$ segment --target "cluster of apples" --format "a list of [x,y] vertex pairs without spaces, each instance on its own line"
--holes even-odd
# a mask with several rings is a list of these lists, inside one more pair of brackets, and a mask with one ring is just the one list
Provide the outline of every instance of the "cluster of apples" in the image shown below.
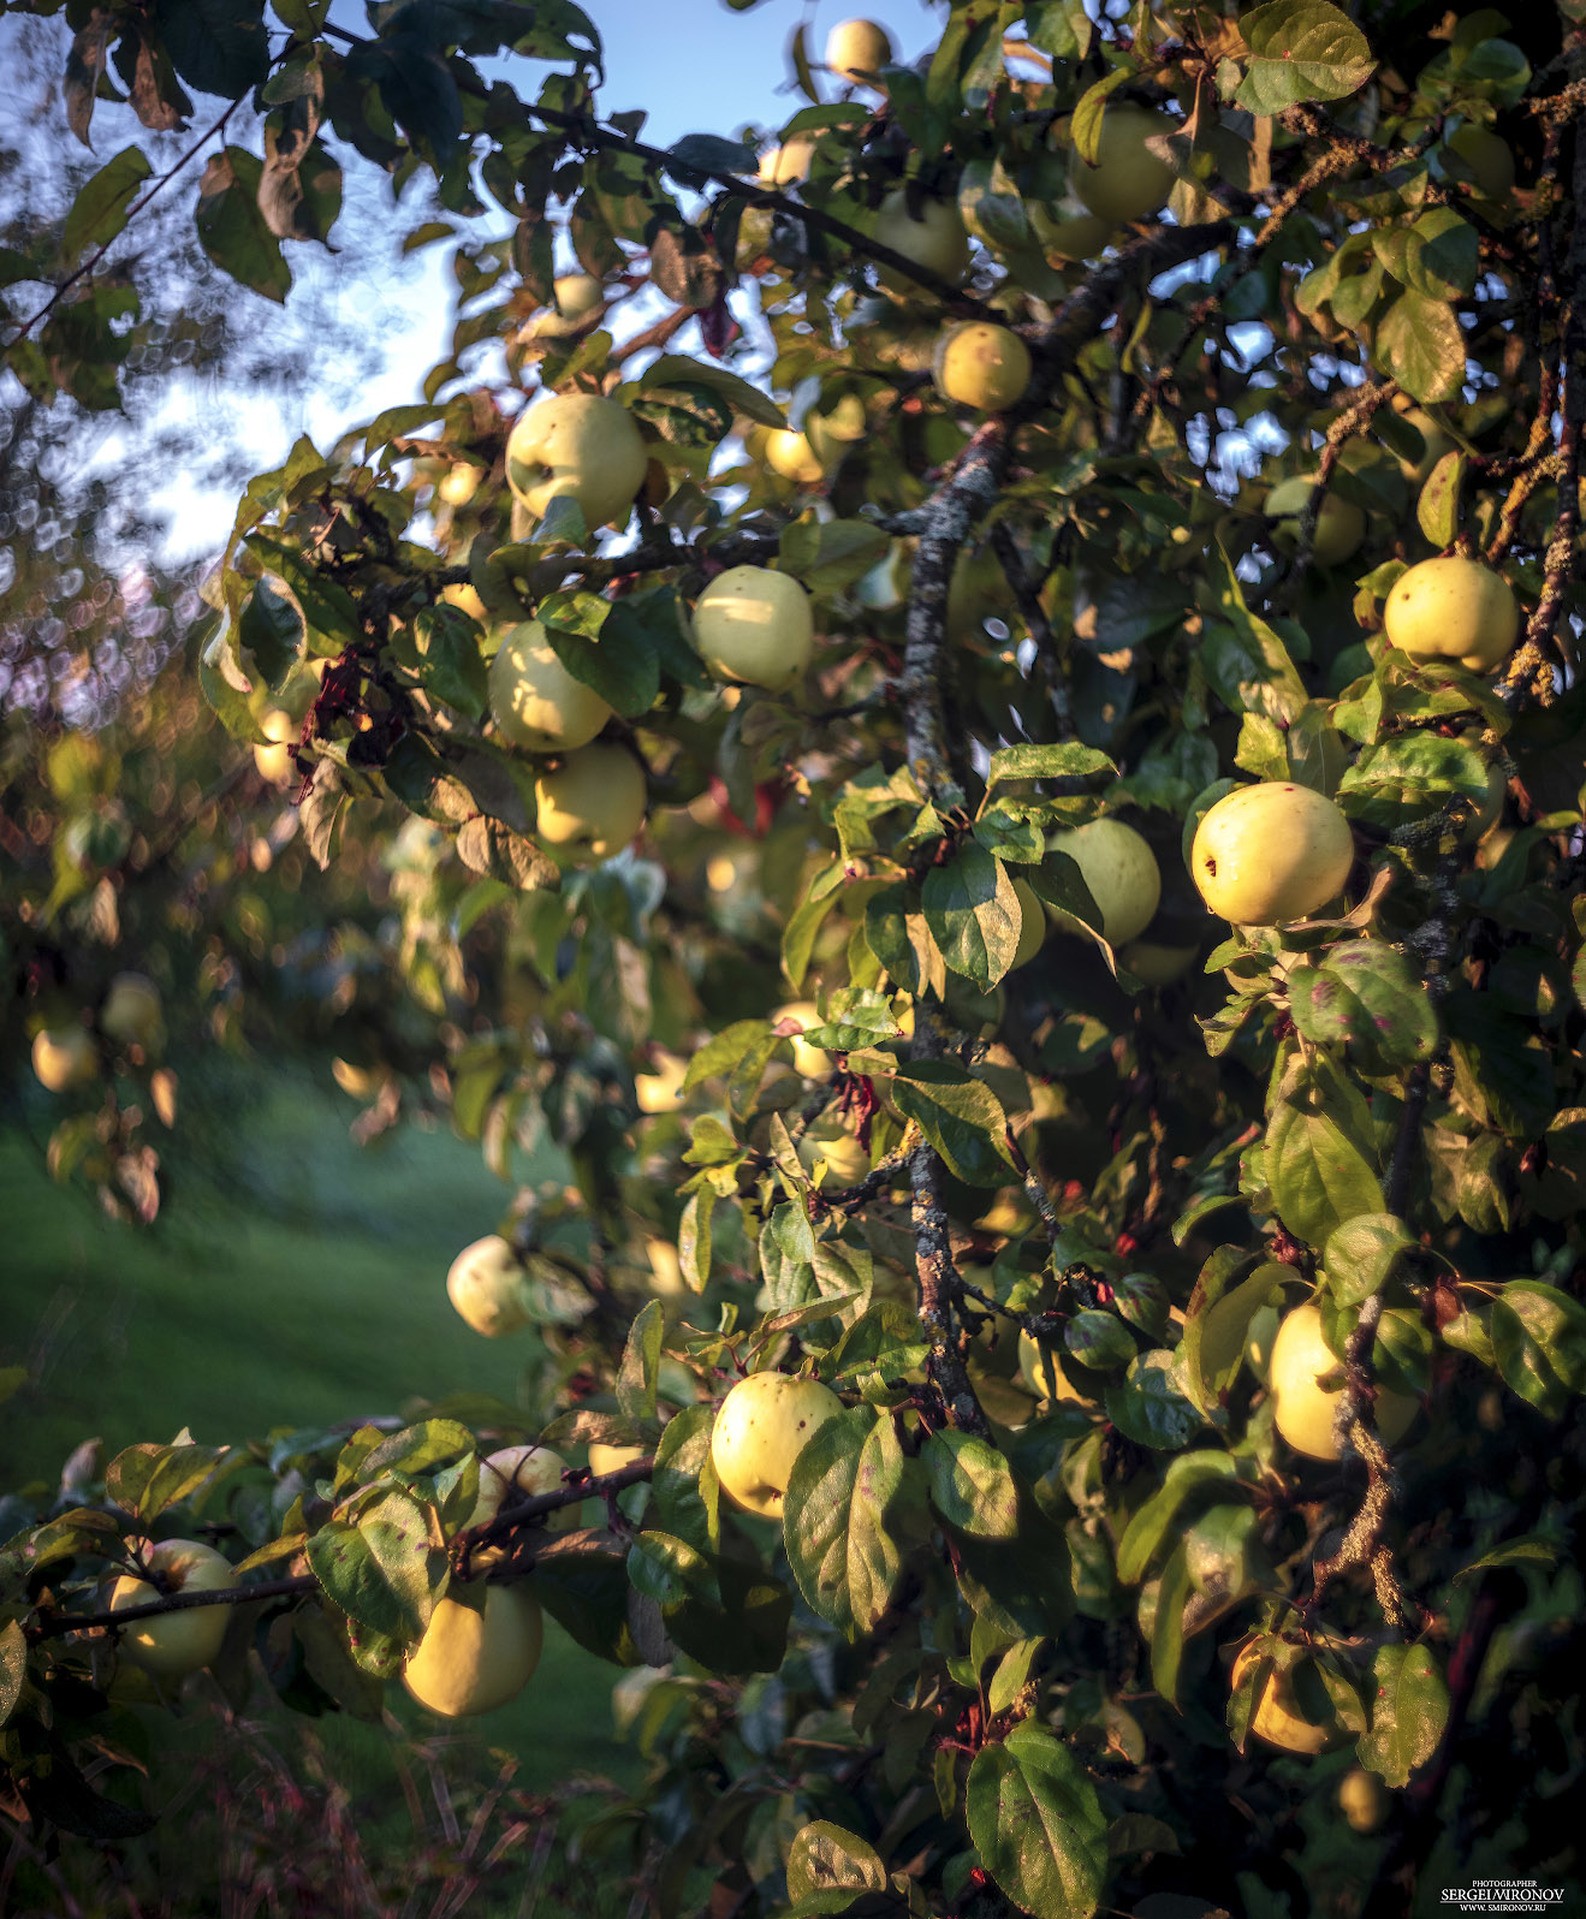
[[164,1022],[161,998],[156,984],[141,973],[128,971],[114,975],[90,1026],[81,1019],[41,1027],[34,1035],[31,1052],[34,1075],[48,1091],[59,1094],[78,1090],[96,1080],[101,1066],[100,1039],[117,1048],[135,1048],[147,1056],[157,1053],[164,1040]]

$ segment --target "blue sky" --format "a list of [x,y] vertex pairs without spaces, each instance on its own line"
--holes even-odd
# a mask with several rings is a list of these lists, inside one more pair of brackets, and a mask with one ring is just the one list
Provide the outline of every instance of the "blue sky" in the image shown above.
[[[600,100],[603,115],[642,107],[649,115],[644,136],[664,146],[693,131],[734,135],[747,126],[773,131],[805,103],[793,88],[789,41],[802,20],[811,57],[818,60],[830,27],[858,11],[840,0],[767,0],[747,13],[734,13],[720,0],[582,0],[606,47],[607,83]],[[382,370],[350,394],[345,380],[264,396],[207,389],[173,394],[167,417],[186,417],[244,441],[254,471],[269,470],[303,432],[324,447],[349,426],[393,404],[417,398],[422,375],[444,352],[453,318],[446,249],[436,248],[399,281],[357,268],[346,254],[338,260],[293,249],[294,268],[332,296],[333,311],[345,327],[380,323],[390,328]],[[185,555],[217,550],[228,531],[235,501],[195,489],[188,478],[175,476],[155,497],[175,518],[174,551]],[[934,42],[941,9],[927,0],[876,0],[863,13],[887,27],[899,56],[912,61]],[[297,324],[290,295],[285,313],[257,300],[261,323],[290,330]],[[543,68],[522,62],[522,89],[531,93]],[[344,8],[350,26],[359,10]]]

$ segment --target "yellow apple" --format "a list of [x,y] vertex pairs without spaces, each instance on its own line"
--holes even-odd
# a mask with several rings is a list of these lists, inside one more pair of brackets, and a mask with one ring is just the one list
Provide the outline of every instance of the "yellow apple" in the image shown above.
[[707,668],[720,679],[758,685],[774,691],[788,691],[802,679],[813,654],[813,618],[808,594],[790,575],[757,566],[745,565],[728,569],[711,581],[696,603],[692,620],[696,647]]
[[1409,400],[1408,396],[1400,393],[1391,402],[1393,409],[1420,437],[1423,449],[1419,458],[1399,457],[1400,471],[1407,480],[1418,486],[1424,483],[1436,465],[1447,453],[1456,449],[1458,443],[1433,416]]
[[954,402],[984,412],[1000,412],[1016,404],[1025,395],[1032,373],[1031,357],[1022,339],[1009,328],[981,322],[968,322],[945,327],[938,340],[933,357],[933,379],[942,396]]
[[853,1136],[836,1123],[818,1121],[807,1130],[797,1143],[797,1155],[812,1179],[824,1168],[824,1186],[834,1189],[851,1187],[860,1183],[871,1170],[871,1153]]
[[1270,781],[1231,790],[1208,810],[1197,827],[1191,851],[1192,876],[1209,910],[1238,925],[1274,925],[1309,917],[1339,895],[1355,858],[1349,822],[1334,802],[1312,789],[1281,781]]
[[1047,930],[1046,908],[1030,885],[1023,878],[1014,877],[1012,884],[1021,912],[1019,939],[1010,970],[1015,972],[1034,959],[1043,947]]
[[1516,168],[1513,152],[1502,138],[1490,129],[1468,121],[1444,142],[1464,163],[1472,176],[1478,195],[1483,199],[1501,206],[1509,200],[1515,186]]
[[646,1457],[645,1447],[633,1445],[619,1445],[600,1442],[591,1442],[588,1447],[588,1464],[591,1475],[597,1478],[615,1472]]
[[692,1290],[683,1277],[678,1249],[672,1241],[653,1236],[645,1240],[645,1253],[650,1272],[650,1289],[655,1295],[664,1299],[679,1299],[688,1296]]
[[[803,1039],[798,1032],[790,1037],[794,1069],[805,1079],[822,1079],[831,1073],[833,1061],[827,1052]],[[805,1000],[782,1004],[771,1014],[771,1023],[796,1022],[801,1029],[815,1028],[825,1024],[814,1001]]]
[[1026,203],[1030,224],[1047,260],[1063,264],[1095,259],[1105,250],[1114,230],[1112,224],[1090,212],[1076,198],[1068,197],[1050,204]]
[[877,83],[881,69],[893,62],[893,47],[887,31],[876,22],[857,18],[840,22],[831,29],[826,43],[825,66],[836,76],[853,84],[863,85],[879,91]]
[[51,1093],[62,1093],[80,1088],[93,1080],[98,1070],[98,1053],[92,1037],[80,1024],[50,1029],[42,1029],[35,1034],[32,1044],[32,1066],[38,1081]]
[[[119,1644],[123,1657],[157,1678],[176,1681],[210,1663],[220,1651],[232,1611],[225,1603],[179,1610],[133,1622],[122,1631]],[[154,1602],[168,1594],[232,1590],[238,1583],[236,1572],[223,1554],[203,1543],[172,1538],[158,1543],[143,1555],[151,1580],[121,1574],[113,1583],[108,1604],[112,1613]]]
[[261,728],[269,745],[254,744],[252,751],[256,768],[261,777],[271,785],[284,786],[298,779],[294,749],[301,733],[301,723],[283,708],[275,707],[266,711],[261,720]]
[[522,337],[526,339],[551,339],[568,338],[578,333],[605,302],[605,291],[601,281],[586,273],[580,272],[556,277],[553,283],[554,307],[544,309],[533,315],[524,328]]
[[568,672],[550,644],[544,626],[538,621],[526,621],[507,629],[488,670],[488,697],[498,732],[511,744],[533,752],[564,751],[584,746],[600,732],[612,716],[612,709],[594,690]]
[[[535,1496],[562,1491],[568,1462],[551,1448],[533,1444],[524,1444],[495,1451],[479,1462],[479,1489],[474,1508],[461,1531],[476,1528],[496,1518],[500,1512]],[[547,1515],[545,1524],[554,1531],[577,1527],[579,1516],[577,1503],[572,1503]],[[484,1565],[480,1555],[473,1554],[475,1567]]]
[[814,135],[797,133],[780,145],[774,146],[761,156],[758,168],[758,178],[763,185],[780,188],[800,185],[808,178],[815,147]]
[[156,1047],[163,1039],[163,1018],[161,996],[153,981],[138,972],[123,972],[112,978],[99,1014],[100,1029],[111,1040],[123,1045],[136,1045],[146,1050]]
[[493,1339],[516,1331],[530,1322],[528,1284],[524,1267],[507,1241],[498,1235],[486,1235],[463,1249],[453,1261],[447,1276],[447,1293],[456,1311],[473,1330]]
[[514,1698],[530,1680],[539,1662],[543,1641],[543,1620],[539,1603],[524,1581],[496,1585],[480,1580],[458,1585],[459,1598],[449,1593],[438,1602],[419,1643],[408,1658],[402,1675],[406,1688],[419,1703],[442,1717],[453,1718],[488,1712]]
[[789,1478],[796,1459],[816,1429],[843,1409],[837,1395],[819,1381],[764,1371],[737,1381],[721,1404],[712,1433],[711,1457],[723,1490],[742,1510],[780,1520]]
[[1357,1833],[1370,1834],[1380,1829],[1390,1812],[1392,1802],[1386,1786],[1377,1775],[1357,1766],[1345,1774],[1338,1787],[1337,1800],[1350,1828]]
[[1147,985],[1160,988],[1170,984],[1183,976],[1194,962],[1200,950],[1197,946],[1166,943],[1141,939],[1128,943],[1118,953],[1119,963]]
[[1171,189],[1175,171],[1162,150],[1163,137],[1178,130],[1180,122],[1141,106],[1121,102],[1108,104],[1104,110],[1096,162],[1093,167],[1074,154],[1070,168],[1070,184],[1075,197],[1095,216],[1116,226],[1138,222],[1162,207]]
[[[1325,568],[1343,565],[1357,551],[1366,536],[1367,524],[1363,510],[1330,489],[1324,496],[1317,516],[1311,557],[1316,564]],[[1290,542],[1297,538],[1300,521],[1315,483],[1310,478],[1298,477],[1281,482],[1268,493],[1264,506],[1265,515],[1276,522],[1278,531]]]
[[[1342,1451],[1334,1426],[1343,1386],[1324,1387],[1318,1382],[1341,1368],[1341,1362],[1324,1342],[1320,1310],[1309,1302],[1293,1309],[1282,1318],[1271,1352],[1269,1373],[1277,1431],[1294,1450],[1316,1460],[1337,1461]],[[1375,1401],[1376,1427],[1388,1446],[1397,1443],[1412,1424],[1418,1408],[1415,1398],[1378,1388]]]
[[619,403],[597,395],[575,393],[550,396],[529,407],[512,428],[507,447],[507,477],[514,496],[535,519],[543,518],[556,498],[569,497],[577,502],[590,531],[606,523],[625,523],[645,478],[648,457],[643,439],[630,414]]
[[[1262,1687],[1250,1723],[1250,1731],[1270,1745],[1295,1754],[1318,1755],[1346,1735],[1341,1722],[1331,1713],[1323,1723],[1307,1718],[1294,1689],[1292,1669],[1273,1667]],[[1246,1672],[1259,1658],[1258,1641],[1250,1641],[1237,1656],[1230,1677],[1231,1690],[1237,1689]]]
[[[1160,899],[1162,877],[1154,854],[1142,835],[1122,821],[1108,815],[1075,829],[1057,832],[1049,841],[1049,847],[1074,859],[1103,918],[1102,932],[1114,948],[1139,936],[1155,915]],[[1051,908],[1053,923],[1061,929],[1072,930],[1078,921],[1061,909]]]
[[764,445],[764,461],[775,473],[802,486],[816,486],[825,478],[824,467],[814,451],[806,434],[788,429],[772,429],[767,433]]
[[688,1065],[687,1061],[663,1048],[657,1047],[652,1050],[651,1060],[652,1072],[635,1074],[636,1102],[641,1113],[649,1116],[678,1111],[683,1098],[683,1085]]
[[474,497],[484,476],[481,468],[469,462],[458,462],[451,467],[438,484],[437,493],[441,501],[450,506],[459,507],[468,504]]
[[[875,240],[939,278],[957,285],[967,273],[969,262],[968,236],[956,203],[926,199],[912,212],[905,191],[897,188],[882,201],[872,231]],[[907,300],[925,292],[919,282],[884,265],[877,274],[881,285],[896,296]]]
[[482,625],[488,623],[489,615],[482,599],[477,590],[471,583],[460,582],[447,585],[442,591],[440,597],[442,601],[457,607]]
[[643,826],[647,802],[645,775],[637,760],[623,747],[595,742],[569,754],[556,771],[541,774],[535,781],[538,837],[548,845],[564,848],[574,857],[586,854],[599,861],[610,858],[631,843]]
[[1019,1374],[1030,1391],[1040,1399],[1086,1407],[1092,1403],[1086,1396],[1076,1389],[1054,1357],[1043,1344],[1027,1331],[1020,1329],[1017,1346]]
[[1388,642],[1418,660],[1453,659],[1472,672],[1489,673],[1506,657],[1518,635],[1521,615],[1514,594],[1502,576],[1479,562],[1454,554],[1421,561],[1402,574],[1389,592],[1383,615]]

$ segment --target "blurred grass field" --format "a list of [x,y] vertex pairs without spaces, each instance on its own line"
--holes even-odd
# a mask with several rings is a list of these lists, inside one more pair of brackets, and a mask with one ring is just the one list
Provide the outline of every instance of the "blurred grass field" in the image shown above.
[[[399,1412],[406,1401],[472,1390],[512,1400],[524,1349],[515,1339],[489,1343],[468,1330],[448,1305],[443,1276],[457,1248],[496,1226],[508,1194],[472,1149],[447,1133],[403,1126],[363,1148],[347,1132],[358,1109],[308,1066],[296,1065],[216,1081],[189,1099],[170,1153],[168,1201],[153,1229],[133,1229],[107,1220],[89,1194],[51,1181],[42,1156],[54,1102],[28,1093],[24,1124],[0,1128],[0,1366],[26,1365],[30,1382],[0,1408],[0,1484],[56,1483],[63,1460],[83,1438],[100,1437],[107,1459],[128,1442],[171,1439],[185,1424],[202,1444]],[[610,1689],[616,1670],[586,1654],[547,1618],[546,1656],[520,1700],[469,1725],[462,1742],[513,1752],[525,1790],[550,1791],[585,1770],[626,1784],[637,1777],[638,1759],[611,1734]],[[353,1791],[389,1780],[383,1734],[352,1721],[316,1722]],[[390,1703],[418,1730],[425,1719],[395,1687]]]

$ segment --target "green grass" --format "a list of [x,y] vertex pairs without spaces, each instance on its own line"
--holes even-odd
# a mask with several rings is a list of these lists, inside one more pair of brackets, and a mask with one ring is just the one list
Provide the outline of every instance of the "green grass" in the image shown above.
[[[171,1160],[169,1201],[153,1229],[137,1230],[107,1220],[89,1194],[51,1182],[40,1149],[52,1116],[43,1100],[29,1103],[29,1132],[0,1131],[4,1248],[0,1255],[0,1366],[26,1364],[30,1383],[0,1409],[0,1491],[31,1480],[53,1485],[65,1457],[84,1437],[101,1437],[107,1458],[128,1442],[171,1439],[185,1424],[202,1444],[261,1437],[273,1427],[317,1426],[402,1410],[405,1403],[469,1390],[514,1400],[525,1348],[514,1339],[488,1343],[466,1328],[447,1303],[443,1277],[456,1249],[496,1225],[508,1194],[471,1149],[445,1132],[403,1127],[362,1149],[347,1134],[357,1109],[324,1078],[300,1068],[217,1082],[183,1114]],[[466,1737],[515,1752],[525,1789],[547,1791],[584,1769],[629,1782],[638,1774],[635,1756],[612,1739],[609,1690],[616,1671],[583,1652],[549,1621],[541,1671],[519,1701],[473,1724]],[[391,1772],[377,1731],[318,1722],[354,1790],[388,1781]],[[423,1718],[394,1687],[391,1702],[414,1725]]]

